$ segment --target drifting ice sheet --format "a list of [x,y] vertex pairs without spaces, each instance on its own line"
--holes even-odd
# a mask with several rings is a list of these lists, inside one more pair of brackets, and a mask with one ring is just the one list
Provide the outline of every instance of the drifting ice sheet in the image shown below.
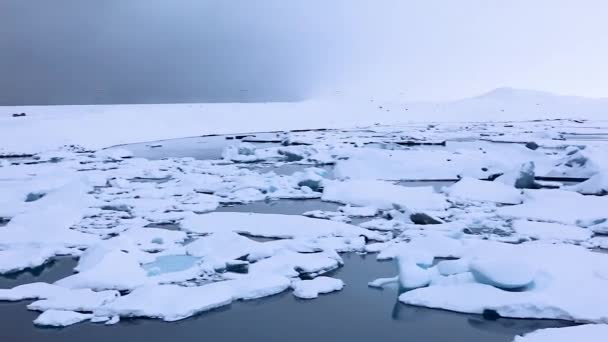
[[374,240],[384,240],[383,235],[355,226],[340,222],[311,218],[295,215],[267,214],[228,212],[215,212],[207,214],[189,216],[180,223],[183,230],[198,233],[209,233],[230,231],[254,236],[274,238],[291,238],[312,237],[333,236],[356,237],[361,235]]
[[366,180],[350,180],[346,181],[329,181],[324,184],[325,188],[323,193],[322,200],[354,205],[372,207],[380,209],[392,209],[395,205],[412,210],[443,210],[447,208],[448,204],[444,196],[435,192],[432,187],[408,187],[396,185],[384,181]]

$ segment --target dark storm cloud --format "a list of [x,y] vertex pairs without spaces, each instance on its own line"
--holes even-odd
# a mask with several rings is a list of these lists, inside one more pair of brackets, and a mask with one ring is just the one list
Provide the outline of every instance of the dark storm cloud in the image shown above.
[[335,24],[342,6],[339,2],[263,0],[259,1],[237,0],[90,0],[2,0],[0,4],[0,44],[1,48],[0,73],[0,104],[97,103],[236,101],[269,101],[301,99],[307,96],[339,59],[341,40]]

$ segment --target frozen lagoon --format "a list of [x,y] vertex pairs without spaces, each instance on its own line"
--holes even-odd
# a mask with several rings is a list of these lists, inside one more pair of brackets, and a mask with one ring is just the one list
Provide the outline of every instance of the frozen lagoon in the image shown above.
[[[410,142],[399,144],[402,140],[394,129],[387,133],[383,127],[370,130],[334,132],[305,132],[288,135],[281,138],[281,143],[264,139],[223,139],[227,140],[252,140],[221,146],[221,153],[211,147],[212,159],[218,159],[217,164],[207,164],[187,159],[171,159],[146,162],[120,150],[108,150],[100,152],[101,158],[88,159],[73,156],[66,152],[62,157],[66,159],[70,172],[89,173],[98,178],[95,198],[107,202],[93,215],[84,216],[86,221],[77,224],[77,231],[95,234],[106,240],[118,235],[130,236],[145,253],[139,256],[138,262],[145,265],[153,261],[154,256],[144,254],[161,252],[167,255],[178,252],[184,236],[153,233],[152,240],[146,241],[149,235],[138,227],[142,225],[170,226],[185,218],[183,212],[192,212],[198,215],[211,211],[231,212],[232,211],[299,215],[304,214],[330,219],[335,222],[346,221],[381,232],[391,232],[398,243],[420,238],[415,234],[430,230],[407,221],[407,208],[424,210],[431,218],[444,222],[435,229],[439,231],[449,229],[445,234],[451,235],[461,229],[455,223],[466,225],[465,234],[508,243],[520,242],[521,238],[531,241],[547,238],[552,242],[565,236],[557,233],[540,235],[537,228],[532,235],[513,234],[509,229],[517,226],[501,226],[501,223],[529,219],[529,214],[524,208],[532,206],[531,211],[537,211],[539,196],[525,198],[511,190],[502,193],[503,188],[492,187],[491,197],[484,197],[485,192],[476,187],[494,184],[489,182],[473,181],[456,192],[445,192],[450,204],[442,197],[441,187],[451,185],[460,173],[475,178],[490,178],[499,173],[508,178],[508,170],[500,160],[500,153],[515,153],[513,165],[536,157],[538,172],[546,172],[545,183],[539,182],[540,186],[548,188],[560,187],[558,183],[546,183],[546,179],[557,178],[583,178],[602,171],[604,158],[595,158],[584,149],[568,149],[569,142],[549,137],[534,137],[548,157],[544,158],[543,153],[531,154],[532,148],[519,149],[520,144],[509,144],[486,141],[479,142],[473,138],[458,136],[451,142],[416,147],[416,143]],[[357,294],[359,301],[373,298],[375,290],[367,289],[367,282],[377,278],[390,276],[395,273],[394,265],[376,274],[362,271],[368,269],[381,270],[386,264],[366,260],[374,257],[373,253],[368,255],[364,264],[359,266],[353,254],[342,254],[344,266],[330,273],[347,284],[340,293],[327,295],[308,303],[302,303],[315,310],[317,302],[342,297],[353,285],[362,288]],[[557,224],[577,231],[562,242],[579,244],[584,243],[590,248],[603,247],[596,238],[591,246],[591,235],[586,236],[578,231],[588,232],[593,229],[601,233],[604,224],[600,221],[581,222],[582,227],[577,225],[578,215],[568,215],[563,211]],[[464,316],[446,312],[412,308],[396,302],[397,293],[395,288],[392,307],[397,311],[426,312],[429,319],[429,330],[436,330],[443,320],[463,322],[455,317],[467,317],[478,326],[487,326],[488,321],[479,316]],[[236,302],[210,313],[197,316],[194,321],[215,315],[231,315],[241,307],[273,305],[287,297],[290,301],[299,302],[284,293],[276,296],[249,302]],[[390,248],[383,250],[372,250],[382,245],[382,236],[377,234],[375,242],[366,241],[370,247],[363,249],[352,241],[344,245],[345,240],[330,240],[332,248],[363,251],[379,251],[381,255],[390,255]],[[342,197],[347,191],[341,191],[331,200],[341,203],[318,201],[325,186],[340,179],[347,190],[354,191],[346,197]],[[7,163],[7,173],[26,169],[42,175],[47,163],[36,161]],[[83,249],[93,242],[81,240],[83,236],[72,234],[70,244],[62,247],[69,250],[48,251],[49,255],[65,253],[79,255],[73,248]],[[529,324],[537,328],[566,324],[560,322],[498,319],[508,325]],[[383,184],[388,189],[372,197],[357,192],[362,184]],[[574,191],[556,190],[550,193],[563,195],[559,203],[576,203],[583,198]],[[431,190],[410,191],[401,189],[411,185],[420,185],[412,179],[421,179],[420,174],[426,176],[424,185],[435,185]],[[350,261],[358,269],[362,279],[350,280],[340,272],[347,272]],[[16,204],[12,216],[35,206],[37,202],[44,203],[44,196],[32,204],[24,205]],[[355,300],[348,303],[341,303],[339,309],[343,312],[362,307]],[[504,336],[510,340],[517,334],[529,331],[504,328]],[[455,167],[435,168],[431,166],[446,166],[444,157],[454,155]],[[369,208],[382,210],[371,217],[357,217],[353,213],[370,212]],[[263,165],[263,173],[279,167],[286,172],[262,176],[258,165]],[[162,146],[152,144],[146,148],[156,151],[158,158],[164,157]],[[286,306],[284,310],[277,307],[277,314],[294,311],[298,309]],[[24,243],[24,235],[9,237],[16,243]],[[335,325],[340,316],[325,317],[329,324]],[[19,220],[12,219],[6,223],[11,232]],[[589,221],[597,212],[590,211],[581,217]],[[255,242],[274,241],[261,239],[254,233],[251,237]],[[313,246],[310,251],[328,248],[327,244]],[[425,168],[411,168],[420,160]],[[399,180],[400,187],[383,180]],[[305,168],[313,166],[324,166],[311,172]],[[575,162],[587,157],[589,161],[581,165]],[[401,223],[386,229],[386,222]],[[79,329],[90,324],[86,323],[66,330]],[[368,316],[365,311],[365,319],[372,322],[377,318]],[[364,210],[355,206],[362,203],[369,206]],[[396,179],[393,175],[409,175],[404,179]],[[419,207],[421,196],[425,197],[425,205]],[[364,181],[353,182],[347,178],[360,178]],[[525,136],[518,138],[523,142],[532,138]],[[399,205],[396,211],[390,208],[393,203]],[[310,324],[313,331],[321,324]],[[595,203],[596,199],[588,197],[588,203]],[[53,187],[46,184],[37,188],[50,187],[53,194]],[[338,164],[337,173],[333,169],[332,164]],[[521,207],[516,206],[519,201],[526,201]],[[299,253],[304,251],[303,246],[297,246]],[[416,162],[400,158],[408,156]],[[327,226],[331,235],[337,233]],[[224,318],[226,322],[236,320],[232,318]],[[438,141],[430,134],[431,142]],[[136,320],[152,324],[149,320]],[[361,154],[364,148],[369,155]],[[315,181],[319,186],[313,190],[309,185],[315,188]],[[383,295],[393,289],[382,291]],[[435,132],[436,137],[444,132]],[[195,235],[188,239],[201,238]],[[249,242],[244,248],[249,251]],[[126,322],[133,322],[129,319],[122,318]],[[436,157],[423,159],[427,155]],[[402,163],[410,161],[404,168]],[[246,227],[247,231],[252,232],[251,227]],[[447,216],[442,210],[450,211]],[[531,234],[528,227],[525,234]],[[175,326],[188,323],[179,322]],[[489,327],[497,327],[493,322]],[[356,336],[366,336],[361,332]],[[593,208],[590,204],[586,211]],[[515,207],[522,209],[514,212]],[[491,217],[497,213],[500,217]],[[326,141],[332,144],[324,145]]]

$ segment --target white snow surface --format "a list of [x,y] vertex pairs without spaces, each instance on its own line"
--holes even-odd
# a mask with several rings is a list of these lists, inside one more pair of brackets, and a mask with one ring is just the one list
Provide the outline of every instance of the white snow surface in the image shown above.
[[315,278],[311,280],[304,280],[296,281],[291,285],[294,289],[293,294],[297,297],[303,299],[312,299],[316,298],[321,294],[325,294],[336,291],[340,291],[344,287],[344,283],[342,280],[324,276],[320,276]]
[[529,190],[525,192],[527,196],[523,204],[501,208],[496,211],[500,216],[566,224],[575,225],[581,221],[585,221],[606,218],[608,214],[605,209],[608,207],[608,197],[585,196],[575,192],[560,190]]
[[230,304],[233,301],[241,299],[245,300],[254,299],[280,293],[290,287],[290,280],[286,277],[266,275],[262,277],[247,277],[235,280],[222,281],[200,286],[156,285],[139,287],[127,295],[105,305],[95,311],[95,315],[106,316],[118,315],[122,317],[147,317],[158,318],[168,321],[174,321],[186,318],[202,312]]
[[395,205],[413,211],[426,210],[442,210],[447,208],[448,204],[444,196],[435,192],[432,187],[409,187],[397,185],[388,182],[373,180],[347,180],[345,181],[329,181],[324,183],[323,200],[361,206],[368,206],[383,209],[392,209]]
[[[320,99],[294,103],[225,103],[191,104],[116,105],[62,106],[42,106],[0,107],[0,152],[38,152],[66,145],[76,144],[95,149],[119,144],[211,134],[315,128],[344,128],[345,122],[352,126],[361,125],[371,125],[377,122],[388,124],[412,121],[495,121],[567,118],[604,119],[608,108],[608,99],[593,99],[554,95],[540,92],[507,88],[501,88],[478,97],[445,103],[433,103],[371,102],[367,99]],[[11,113],[27,113],[26,117],[12,118]]]
[[296,238],[338,236],[351,237],[364,236],[376,240],[384,240],[384,237],[375,232],[345,223],[311,218],[297,215],[265,214],[232,212],[217,212],[206,214],[189,216],[182,221],[181,225],[183,230],[199,233],[225,232],[232,231],[238,233],[261,237],[290,239]]
[[[487,310],[492,310],[504,317],[525,318],[561,319],[581,322],[608,323],[607,298],[598,294],[608,283],[608,255],[589,251],[579,246],[535,242],[515,245],[492,241],[476,240],[468,242],[462,257],[478,260],[483,263],[484,270],[490,271],[487,275],[495,280],[496,284],[479,283],[469,272],[465,272],[448,276],[439,276],[432,280],[430,286],[409,291],[400,296],[400,301],[407,304],[416,305],[468,313],[480,314]],[[534,282],[522,291],[506,291],[492,285],[522,285],[528,283],[532,278]]]
[[467,177],[462,179],[455,184],[446,189],[445,192],[451,197],[455,199],[462,200],[488,202],[492,202],[504,204],[521,204],[523,201],[522,191],[499,182],[483,181]]
[[586,241],[592,237],[593,232],[589,229],[571,225],[567,225],[556,223],[531,221],[525,220],[515,220],[513,223],[513,230],[522,236],[538,240],[568,241],[577,242]]
[[517,336],[513,342],[570,342],[574,341],[595,342],[602,342],[606,340],[606,336],[608,336],[608,325],[602,324],[589,324],[585,325],[582,325],[570,327],[541,329],[523,336]]
[[72,311],[60,310],[49,310],[44,312],[40,315],[34,320],[34,324],[42,326],[63,327],[75,324],[89,319],[94,316],[91,314],[85,314]]

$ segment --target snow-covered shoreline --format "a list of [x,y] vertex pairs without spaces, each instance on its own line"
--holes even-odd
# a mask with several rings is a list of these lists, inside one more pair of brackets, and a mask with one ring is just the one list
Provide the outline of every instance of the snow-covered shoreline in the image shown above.
[[[230,103],[184,104],[109,105],[0,107],[0,154],[34,153],[53,149],[65,145],[78,145],[90,149],[96,149],[123,144],[213,134],[225,134],[327,128],[350,128],[380,124],[391,124],[413,122],[488,122],[559,119],[608,120],[608,99],[594,99],[554,95],[540,92],[501,88],[478,97],[443,103],[405,103],[397,101],[383,101],[371,99],[356,99],[334,98],[291,103]],[[25,117],[11,117],[12,113],[27,113]]]

